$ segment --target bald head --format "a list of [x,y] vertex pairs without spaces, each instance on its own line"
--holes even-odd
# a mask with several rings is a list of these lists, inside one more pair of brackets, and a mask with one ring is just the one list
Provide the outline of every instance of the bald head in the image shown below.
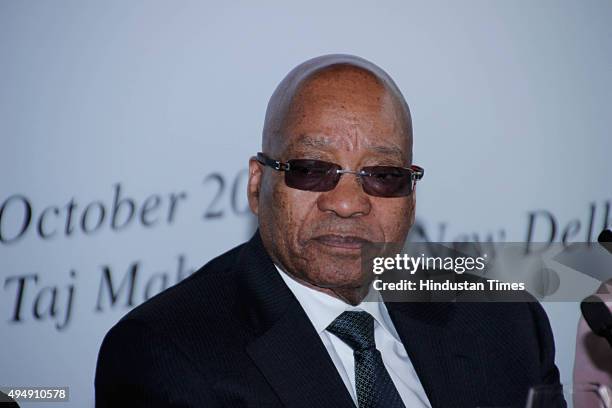
[[[402,135],[404,139],[402,149],[408,155],[407,160],[411,162],[412,140],[412,129],[409,108],[400,91],[388,74],[371,62],[356,56],[337,54],[315,57],[297,66],[283,79],[274,92],[268,104],[263,131],[262,146],[263,151],[273,155],[281,154],[293,138],[304,136],[293,134],[293,129],[303,129],[302,125],[314,116],[326,115],[329,124],[338,123],[338,128],[323,129],[332,134],[341,128],[344,133],[353,126],[359,124],[361,131],[368,131],[368,123],[376,122],[385,124],[383,131]],[[381,132],[379,126],[374,131]]]

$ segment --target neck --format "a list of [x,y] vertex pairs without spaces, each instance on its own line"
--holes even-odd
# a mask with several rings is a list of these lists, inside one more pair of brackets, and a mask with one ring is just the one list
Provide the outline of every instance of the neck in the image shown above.
[[361,303],[368,294],[369,292],[369,283],[359,287],[322,287],[299,278],[289,273],[285,272],[292,279],[293,279],[299,283],[312,289],[326,294],[339,299],[348,304],[355,306]]

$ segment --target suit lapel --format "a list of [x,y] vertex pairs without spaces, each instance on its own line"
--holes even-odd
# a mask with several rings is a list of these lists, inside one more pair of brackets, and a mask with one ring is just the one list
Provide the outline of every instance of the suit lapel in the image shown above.
[[275,391],[284,405],[291,407],[354,407],[353,401],[328,354],[318,334],[300,305],[279,275],[264,248],[257,231],[252,240],[248,243],[240,257],[237,265],[241,270],[240,285],[244,295],[244,312],[256,333],[254,340],[247,345],[246,351]]
[[417,302],[415,303],[386,303],[390,315],[428,397],[433,407],[465,406],[477,406],[479,391],[477,387],[484,385],[483,373],[477,369],[481,357],[477,337],[472,335],[466,330],[454,330],[451,324],[456,311],[454,303],[435,303]]
[[318,335],[302,310],[298,307],[290,307],[286,314],[272,327],[248,346],[247,351],[268,381],[273,386],[283,403],[289,407],[354,407],[353,401],[348,392]]

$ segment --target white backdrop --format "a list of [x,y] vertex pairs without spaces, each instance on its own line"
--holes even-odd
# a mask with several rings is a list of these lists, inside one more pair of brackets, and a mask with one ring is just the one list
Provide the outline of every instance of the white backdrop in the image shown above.
[[[94,368],[102,335],[130,308],[251,235],[255,223],[246,213],[244,170],[249,156],[259,149],[265,105],[275,86],[292,67],[313,56],[338,52],[356,54],[377,63],[394,78],[412,108],[415,135],[415,162],[427,170],[418,190],[417,219],[430,240],[446,241],[470,239],[548,240],[554,222],[556,242],[569,225],[571,242],[592,239],[612,218],[610,119],[612,115],[612,4],[608,1],[402,1],[368,2],[342,1],[213,3],[184,1],[24,2],[0,2],[0,376],[0,385],[70,386],[71,402],[65,406],[92,406]],[[545,304],[555,331],[562,381],[570,381],[578,310],[577,304]],[[531,218],[533,235],[526,236]]]

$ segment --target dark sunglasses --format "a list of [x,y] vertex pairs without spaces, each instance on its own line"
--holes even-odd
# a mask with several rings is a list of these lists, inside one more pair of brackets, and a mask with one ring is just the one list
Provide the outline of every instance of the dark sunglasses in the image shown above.
[[260,151],[256,157],[258,162],[263,165],[271,167],[276,170],[285,172],[285,183],[289,187],[301,190],[319,192],[331,191],[336,187],[342,175],[347,173],[354,174],[362,180],[361,184],[364,192],[370,195],[380,197],[395,197],[408,196],[413,192],[416,181],[422,179],[425,169],[415,165],[408,167],[382,166],[370,166],[364,167],[358,171],[342,169],[339,165],[325,161],[305,159],[292,159],[284,163],[270,158]]

